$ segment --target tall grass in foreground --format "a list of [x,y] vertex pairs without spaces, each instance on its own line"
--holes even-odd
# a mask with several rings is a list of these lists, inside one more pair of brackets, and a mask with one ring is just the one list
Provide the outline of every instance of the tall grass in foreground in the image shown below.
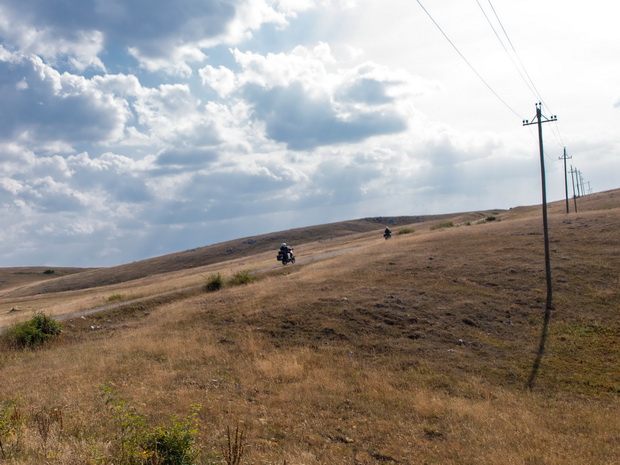
[[[344,343],[277,347],[266,333],[236,323],[229,327],[222,322],[250,310],[259,302],[238,287],[220,293],[171,305],[154,314],[150,325],[114,335],[108,344],[96,339],[73,347],[56,347],[2,363],[3,393],[21,393],[19,447],[10,449],[12,464],[47,464],[175,463],[154,461],[160,447],[153,434],[167,430],[176,431],[175,442],[191,446],[196,464],[233,464],[236,452],[226,450],[228,425],[243,424],[246,464],[298,464],[461,463],[498,464],[543,463],[549,465],[588,463],[610,464],[618,448],[616,434],[620,425],[617,406],[585,399],[539,395],[501,387],[471,375],[456,376],[429,361],[404,359],[393,355],[371,357]],[[61,409],[63,421],[51,424],[45,440],[33,417],[46,406]],[[97,383],[106,380],[119,392],[102,403]],[[263,297],[284,287],[281,280],[267,280]],[[48,380],[48,387],[35,387],[28,374],[34,372]],[[191,416],[172,419],[175,413],[189,411]],[[203,404],[201,411],[192,411],[193,404]],[[57,363],[61,355],[72,363]]]

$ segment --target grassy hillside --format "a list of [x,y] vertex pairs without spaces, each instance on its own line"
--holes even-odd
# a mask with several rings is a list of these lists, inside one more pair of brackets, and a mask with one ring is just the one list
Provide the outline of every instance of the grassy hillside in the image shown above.
[[[294,266],[276,267],[272,248],[242,257],[98,287],[17,297],[2,294],[4,308],[12,298],[55,314],[120,299],[128,302],[123,307],[66,321],[62,340],[37,351],[15,351],[5,346],[0,356],[0,400],[6,412],[20,413],[19,435],[0,434],[8,464],[126,463],[129,432],[121,420],[139,417],[154,425],[170,425],[170,414],[186,418],[197,403],[198,441],[203,449],[195,463],[226,463],[226,427],[240,426],[246,447],[239,464],[349,464],[615,464],[620,453],[620,277],[620,191],[610,191],[579,199],[579,213],[565,214],[563,201],[549,206],[554,305],[541,368],[531,391],[525,388],[541,336],[545,297],[543,244],[540,207],[517,207],[508,211],[468,213],[420,221],[410,226],[414,231],[384,242],[374,229],[325,240],[317,236],[304,242],[291,240],[302,259]],[[240,270],[257,270],[254,283],[226,286],[216,293],[202,290],[207,277],[219,272],[227,280]],[[124,403],[104,403],[103,384],[116,391]],[[131,303],[134,297],[155,297]]]
[[[0,269],[0,292],[4,289],[4,293],[13,297],[84,289],[120,283],[151,276],[228,261],[257,254],[263,252],[277,250],[281,242],[286,241],[292,244],[306,243],[329,240],[357,233],[382,230],[388,223],[392,228],[397,225],[423,222],[430,218],[442,219],[448,215],[436,216],[398,217],[378,217],[361,219],[308,227],[238,239],[113,267],[92,269],[83,269],[40,267]],[[7,293],[7,289],[18,288]]]

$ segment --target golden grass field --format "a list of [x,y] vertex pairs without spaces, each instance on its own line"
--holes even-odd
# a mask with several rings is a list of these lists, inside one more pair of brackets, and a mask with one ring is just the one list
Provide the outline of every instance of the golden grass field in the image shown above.
[[[15,401],[22,421],[19,437],[6,435],[3,447],[17,446],[3,460],[8,464],[111,464],[119,430],[103,400],[101,386],[109,386],[153,424],[164,424],[171,415],[187,416],[198,403],[200,464],[223,463],[226,428],[238,426],[244,431],[246,448],[240,463],[261,465],[472,464],[572,465],[620,464],[620,190],[594,194],[578,199],[579,213],[566,214],[563,201],[548,205],[554,302],[543,358],[532,389],[526,388],[541,337],[546,290],[541,212],[539,206],[421,218],[411,225],[398,223],[393,232],[408,226],[416,231],[382,240],[382,224],[329,237],[329,227],[304,237],[303,230],[275,235],[260,248],[218,254],[208,260],[171,265],[201,251],[185,252],[111,269],[55,269],[53,275],[42,272],[53,267],[0,269],[0,326],[8,326],[39,311],[55,316],[125,302],[112,310],[65,319],[62,339],[39,350],[15,350],[5,345],[0,354],[0,402]],[[203,289],[208,277],[218,273],[226,278],[241,270],[257,271],[254,282],[209,293]],[[277,267],[274,244],[283,240],[295,246],[298,264]]]

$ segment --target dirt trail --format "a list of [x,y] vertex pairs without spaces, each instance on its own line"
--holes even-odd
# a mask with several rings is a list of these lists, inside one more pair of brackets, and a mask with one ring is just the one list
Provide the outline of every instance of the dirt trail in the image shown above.
[[[97,307],[59,315],[55,315],[54,320],[63,321],[98,313],[153,300],[159,300],[177,294],[181,295],[188,294],[203,287],[194,285],[185,288],[133,299]],[[360,249],[366,246],[358,246],[325,253],[297,259],[297,264],[303,264]],[[263,273],[281,268],[281,264],[253,271],[249,274]],[[0,327],[0,334],[4,333],[10,326]],[[288,266],[296,266],[294,265],[285,265]]]

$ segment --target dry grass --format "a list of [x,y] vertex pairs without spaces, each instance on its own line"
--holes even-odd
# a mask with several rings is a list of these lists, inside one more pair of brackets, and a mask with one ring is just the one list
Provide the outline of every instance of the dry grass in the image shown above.
[[[0,401],[17,398],[26,419],[21,451],[9,464],[83,464],[110,450],[114,428],[103,404],[99,385],[108,384],[155,423],[163,422],[172,414],[187,415],[192,404],[200,403],[201,443],[207,452],[222,455],[227,429],[239,424],[246,433],[247,449],[242,463],[289,465],[350,464],[615,464],[620,453],[620,352],[620,301],[619,280],[620,206],[613,192],[583,199],[579,214],[563,214],[563,203],[552,205],[550,219],[555,302],[545,357],[533,391],[524,388],[538,346],[545,300],[540,217],[536,209],[522,207],[495,215],[502,221],[473,224],[480,215],[472,214],[415,225],[415,232],[384,241],[376,232],[296,246],[308,256],[353,247],[359,248],[317,260],[265,271],[258,282],[162,303],[155,302],[68,321],[63,342],[36,352],[3,352],[0,356]],[[202,275],[217,271],[227,276],[241,269],[261,270],[273,266],[273,252],[235,261],[141,281],[93,291],[102,295],[161,292],[203,282]],[[52,422],[45,440],[35,419],[52,408],[62,412],[62,426]],[[449,220],[458,227],[431,230],[435,224]]]

